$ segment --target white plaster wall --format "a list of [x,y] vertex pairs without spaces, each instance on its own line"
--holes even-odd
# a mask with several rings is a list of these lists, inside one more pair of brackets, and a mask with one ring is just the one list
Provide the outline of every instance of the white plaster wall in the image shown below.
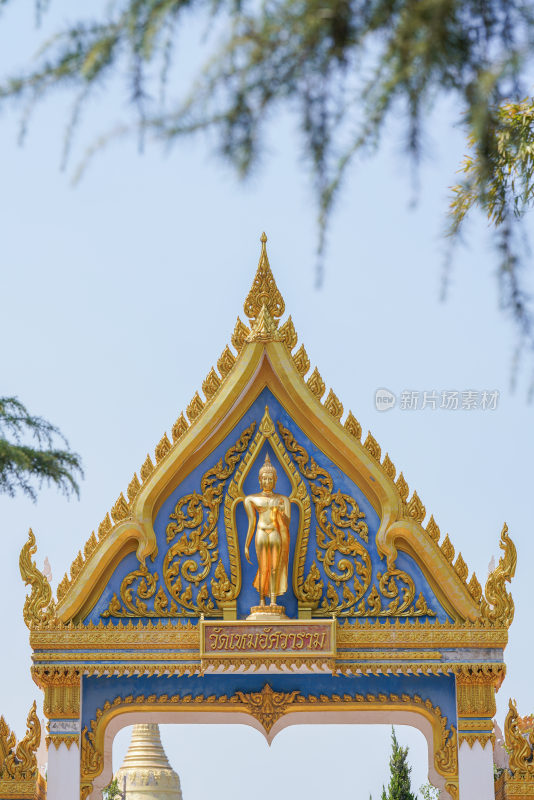
[[47,800],[73,800],[80,797],[80,752],[77,743],[72,743],[69,749],[63,741],[58,749],[51,743],[48,750],[47,785]]
[[488,741],[483,749],[479,741],[475,742],[472,747],[464,740],[459,747],[459,786],[460,800],[495,800],[493,773],[493,747],[491,741]]

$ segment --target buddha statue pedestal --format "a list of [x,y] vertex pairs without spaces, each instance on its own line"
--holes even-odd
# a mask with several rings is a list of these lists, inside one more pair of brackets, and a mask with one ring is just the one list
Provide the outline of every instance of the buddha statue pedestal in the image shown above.
[[245,619],[252,621],[267,621],[284,620],[288,619],[285,613],[285,607],[280,605],[271,603],[270,605],[261,605],[250,607],[251,614]]

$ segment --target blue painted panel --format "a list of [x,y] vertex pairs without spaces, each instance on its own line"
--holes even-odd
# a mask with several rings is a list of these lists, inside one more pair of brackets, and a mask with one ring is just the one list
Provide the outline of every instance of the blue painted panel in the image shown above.
[[[205,472],[216,464],[236,442],[246,428],[255,421],[257,430],[267,404],[274,423],[280,422],[291,431],[297,441],[319,465],[328,471],[332,478],[335,490],[353,497],[364,514],[368,529],[368,541],[365,545],[370,557],[373,577],[366,598],[377,579],[377,574],[386,571],[385,561],[378,556],[375,540],[380,521],[377,514],[359,487],[314,445],[296,424],[267,387],[249,408],[234,430],[203,462],[187,475],[163,503],[154,522],[159,551],[153,562],[148,562],[149,570],[158,574],[160,582],[163,586],[163,561],[169,546],[166,537],[166,529],[178,501],[185,496],[194,492],[200,492],[201,480]],[[258,594],[252,585],[256,570],[256,559],[253,545],[251,549],[252,567],[244,559],[244,546],[247,529],[247,518],[241,503],[237,508],[236,517],[240,548],[242,575],[242,588],[238,603],[238,616],[242,618],[248,615],[250,607],[258,603]],[[435,619],[443,623],[448,617],[431,590],[421,570],[410,556],[400,552],[396,564],[413,578],[416,589],[416,599],[421,591],[429,607],[436,615]],[[137,565],[135,554],[130,554],[119,564],[103,594],[86,620],[98,624],[114,593],[119,595],[121,582]],[[297,616],[297,604],[292,585],[292,566],[299,519],[297,505],[292,505],[290,530],[291,544],[287,593],[279,598],[278,602],[285,606],[289,617]],[[229,555],[224,526],[224,500],[221,504],[217,527],[218,535],[217,556],[212,567],[212,572],[205,582],[207,589],[211,590],[211,579],[219,557],[230,575]],[[258,472],[267,451],[273,464],[277,467],[278,459],[270,444],[265,444],[246,479],[244,487],[247,494],[259,491]],[[305,564],[305,575],[315,560],[321,574],[325,590],[329,579],[317,557],[316,531],[317,523],[313,502],[310,535]],[[279,464],[276,491],[285,494],[290,494],[290,483],[283,469]],[[348,618],[352,625],[363,621],[367,618]],[[179,624],[180,620],[174,617],[170,624]],[[305,481],[307,488],[310,493],[310,481]],[[232,477],[226,481],[225,492]],[[336,562],[343,556],[337,553]],[[194,596],[198,590],[193,588]]]
[[233,695],[236,691],[251,692],[261,691],[267,682],[275,691],[290,692],[297,689],[302,695],[361,694],[389,694],[419,696],[424,700],[430,700],[434,707],[438,706],[450,725],[457,727],[455,683],[454,676],[342,676],[328,674],[290,675],[234,675],[218,674],[192,677],[179,676],[163,677],[84,677],[82,683],[82,728],[86,726],[90,731],[90,721],[96,717],[96,710],[103,707],[106,701],[113,702],[116,697],[162,695],[191,695],[195,697],[199,695]]

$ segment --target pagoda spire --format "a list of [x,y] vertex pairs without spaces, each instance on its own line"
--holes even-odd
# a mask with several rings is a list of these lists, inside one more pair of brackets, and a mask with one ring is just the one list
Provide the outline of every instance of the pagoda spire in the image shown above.
[[179,776],[172,768],[162,745],[158,724],[137,724],[133,726],[130,745],[122,765],[115,776],[118,782],[119,791],[124,792],[125,800],[182,800],[182,795]]
[[261,252],[257,270],[250,290],[244,304],[244,312],[253,327],[260,314],[264,305],[276,326],[285,309],[285,303],[276,283],[270,267],[266,246],[267,237],[264,231],[261,237]]

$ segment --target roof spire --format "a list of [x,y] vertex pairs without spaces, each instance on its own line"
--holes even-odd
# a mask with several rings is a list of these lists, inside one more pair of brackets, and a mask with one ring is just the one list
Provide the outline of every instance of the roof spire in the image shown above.
[[261,245],[261,252],[258,266],[251,289],[244,303],[244,312],[252,325],[257,319],[264,305],[276,324],[285,311],[285,304],[274,279],[270,266],[266,248],[267,237],[264,231],[260,237]]

